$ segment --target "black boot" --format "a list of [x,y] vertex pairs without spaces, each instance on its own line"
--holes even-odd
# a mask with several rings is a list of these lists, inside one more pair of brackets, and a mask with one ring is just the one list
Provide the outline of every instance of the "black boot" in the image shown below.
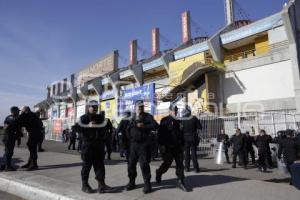
[[111,154],[108,154],[107,159],[107,160],[111,160]]
[[136,187],[135,181],[134,180],[130,180],[127,186],[126,185],[126,190],[129,191],[134,190]]
[[28,161],[27,163],[28,164],[26,164],[20,167],[23,169],[28,168],[30,165],[31,161],[30,157]]
[[146,181],[144,187],[143,191],[145,195],[146,194],[153,192],[152,191],[152,187],[150,181]]
[[161,183],[162,176],[160,172],[158,171],[160,170],[156,170],[156,181],[157,183]]
[[9,165],[5,167],[5,171],[7,172],[12,171],[16,171],[16,168],[15,168],[10,165]]
[[109,187],[111,186],[106,185],[104,181],[98,181],[98,193],[108,193],[113,191],[113,188]]
[[197,169],[196,167],[194,171],[196,172],[194,173],[200,173],[200,170],[198,166]]
[[27,169],[27,171],[33,171],[38,169],[37,161],[32,161]]
[[93,193],[93,191],[91,187],[88,183],[89,182],[84,182],[82,185],[82,191],[89,194],[92,193]]
[[183,191],[186,192],[188,192],[188,190],[185,185],[183,180],[178,180],[177,187]]

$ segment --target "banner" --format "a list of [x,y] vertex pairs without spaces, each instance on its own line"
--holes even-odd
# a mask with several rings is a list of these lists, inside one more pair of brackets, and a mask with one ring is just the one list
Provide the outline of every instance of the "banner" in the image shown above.
[[156,84],[153,83],[146,85],[135,88],[124,90],[121,91],[121,93],[119,101],[119,113],[121,114],[125,112],[125,111],[129,111],[133,112],[135,103],[138,100],[143,100],[145,105],[145,111],[150,113],[153,115],[155,112],[155,85]]
[[110,100],[102,101],[100,104],[100,109],[101,111],[105,111],[105,116],[111,120],[112,120],[117,117],[116,114],[117,114],[116,111],[116,101],[117,100],[114,99]]

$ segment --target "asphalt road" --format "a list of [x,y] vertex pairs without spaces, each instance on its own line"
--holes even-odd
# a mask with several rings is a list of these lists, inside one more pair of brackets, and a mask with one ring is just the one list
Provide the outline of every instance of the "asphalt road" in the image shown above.
[[22,198],[15,196],[12,195],[7,193],[4,193],[0,191],[0,199],[3,200],[24,200]]

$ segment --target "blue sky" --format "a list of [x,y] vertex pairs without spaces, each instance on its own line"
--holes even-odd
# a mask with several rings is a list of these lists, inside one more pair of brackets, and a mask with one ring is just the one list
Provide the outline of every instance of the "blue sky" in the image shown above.
[[[181,41],[181,29],[180,14],[186,10],[190,10],[192,21],[192,37],[213,33],[224,26],[224,0],[0,0],[0,121],[0,125],[12,105],[32,105],[46,97],[46,85],[56,80],[60,80],[94,61],[113,50],[118,49],[121,57],[119,65],[125,65],[129,55],[129,40],[138,39],[139,46],[147,53],[143,56],[140,51],[140,59],[151,52],[151,29],[158,26],[165,40],[161,41],[162,49],[170,48]],[[280,11],[287,0],[236,0],[243,11],[253,21]],[[238,8],[237,10],[238,16],[241,15]]]

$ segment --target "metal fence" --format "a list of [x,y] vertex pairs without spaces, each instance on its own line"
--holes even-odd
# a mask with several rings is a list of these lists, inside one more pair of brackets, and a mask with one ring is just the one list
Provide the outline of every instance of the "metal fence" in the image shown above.
[[300,115],[298,114],[286,112],[270,112],[266,113],[242,113],[228,114],[221,116],[213,114],[202,114],[198,116],[201,122],[203,127],[201,135],[201,140],[199,146],[200,153],[204,155],[211,155],[213,152],[213,144],[215,144],[217,135],[219,134],[222,129],[230,136],[232,136],[237,128],[240,128],[243,134],[247,131],[252,135],[258,135],[259,131],[263,129],[270,135],[273,137],[277,137],[277,132],[282,130],[291,129],[299,131],[300,123]]

